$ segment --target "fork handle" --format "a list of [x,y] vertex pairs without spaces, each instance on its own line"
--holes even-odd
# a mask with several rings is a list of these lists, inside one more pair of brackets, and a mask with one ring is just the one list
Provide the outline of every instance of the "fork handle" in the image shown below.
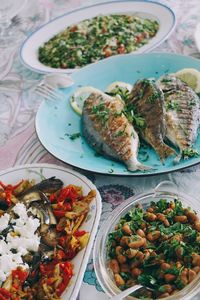
[[132,293],[141,288],[143,287],[140,285],[136,285],[134,286],[133,286],[127,289],[122,292],[121,292],[118,294],[110,298],[112,300],[121,300],[123,299]]

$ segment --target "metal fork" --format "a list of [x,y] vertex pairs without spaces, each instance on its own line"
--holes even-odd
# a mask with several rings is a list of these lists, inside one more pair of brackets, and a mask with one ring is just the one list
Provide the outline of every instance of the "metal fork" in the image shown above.
[[52,86],[42,82],[43,83],[41,83],[35,87],[35,92],[39,95],[46,99],[47,100],[54,101],[63,99],[64,95],[62,92],[61,92],[56,88],[52,87]]
[[63,99],[64,94],[57,89],[60,88],[67,88],[73,85],[75,83],[74,82],[71,77],[65,74],[57,74],[52,73],[45,76],[42,81],[38,84],[37,85],[34,90],[35,90],[36,93],[43,97],[47,100],[56,101],[54,100],[59,100]]
[[[131,287],[125,290],[114,296],[109,299],[112,300],[121,300],[125,298],[131,294],[132,293],[142,288],[143,288],[145,287],[139,284],[136,285]],[[153,289],[146,287],[144,288],[151,291],[153,291]]]

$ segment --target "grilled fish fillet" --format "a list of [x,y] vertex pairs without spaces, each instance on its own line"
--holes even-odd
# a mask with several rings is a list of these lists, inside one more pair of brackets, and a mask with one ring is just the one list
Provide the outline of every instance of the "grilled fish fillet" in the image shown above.
[[139,130],[139,132],[143,139],[153,147],[158,154],[161,159],[162,160],[175,153],[174,150],[164,143],[164,139],[166,131],[166,126],[164,116],[164,97],[163,93],[159,87],[158,87],[154,81],[147,79],[138,80],[133,87],[131,92],[129,101],[129,105],[132,104],[136,114],[143,118],[145,122],[145,126]]
[[125,115],[123,114],[124,104],[119,98],[113,98],[101,92],[91,93],[88,98],[84,101],[83,112],[82,116],[83,134],[88,142],[96,151],[113,159],[124,162],[128,170],[132,171],[139,170],[146,170],[151,168],[146,166],[145,166],[138,161],[137,157],[139,145],[139,139],[137,134],[133,127],[129,122]]
[[158,82],[159,86],[163,90],[164,94],[166,111],[166,117],[167,129],[166,136],[174,145],[178,146],[181,152],[185,149],[190,148],[195,141],[199,125],[199,119],[200,115],[199,113],[200,103],[199,98],[193,90],[186,84],[179,79],[169,75],[160,78]]

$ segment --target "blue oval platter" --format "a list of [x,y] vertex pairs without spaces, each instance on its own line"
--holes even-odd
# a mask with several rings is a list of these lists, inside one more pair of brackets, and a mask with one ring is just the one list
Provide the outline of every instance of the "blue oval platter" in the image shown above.
[[[47,101],[43,101],[37,113],[35,122],[37,135],[45,148],[53,155],[57,158],[66,163],[79,168],[97,173],[106,174],[132,176],[142,176],[158,174],[170,172],[182,169],[200,163],[200,157],[190,158],[187,160],[181,160],[178,164],[174,165],[173,158],[168,158],[163,165],[152,148],[146,145],[141,145],[138,157],[140,161],[147,165],[152,166],[152,169],[144,172],[140,171],[131,172],[127,170],[124,164],[109,159],[102,156],[98,156],[94,150],[88,145],[86,141],[81,135],[81,119],[73,110],[70,105],[69,100],[71,96],[79,86],[92,86],[104,91],[109,84],[115,81],[122,81],[132,84],[137,80],[141,78],[159,78],[162,74],[173,73],[184,68],[197,68],[200,72],[200,60],[191,57],[166,53],[150,53],[146,54],[135,54],[116,56],[85,67],[79,70],[72,75],[75,84],[69,88],[63,90],[65,96],[63,100],[53,103]],[[195,149],[200,150],[200,135],[199,133],[194,146]],[[77,135],[76,139],[69,138],[73,135]]]

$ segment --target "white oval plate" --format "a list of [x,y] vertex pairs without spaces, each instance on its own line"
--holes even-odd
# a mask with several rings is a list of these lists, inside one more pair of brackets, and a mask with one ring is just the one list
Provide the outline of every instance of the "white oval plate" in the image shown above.
[[49,164],[33,164],[31,165],[25,165],[4,170],[0,172],[0,180],[7,184],[15,184],[23,179],[34,179],[38,182],[45,178],[55,176],[63,181],[64,185],[73,184],[78,186],[82,186],[84,194],[87,194],[91,189],[95,189],[97,194],[95,198],[92,202],[90,206],[90,210],[87,217],[82,226],[82,229],[90,232],[90,236],[89,241],[86,247],[81,251],[77,255],[72,261],[74,268],[74,275],[71,280],[66,290],[63,294],[61,300],[75,300],[78,294],[82,281],[89,257],[97,230],[101,213],[101,198],[99,193],[95,186],[84,176],[72,170],[58,166]]
[[133,1],[127,0],[125,1],[113,1],[76,9],[56,18],[38,29],[27,38],[22,45],[20,51],[20,57],[21,61],[27,68],[40,73],[58,72],[65,73],[72,73],[78,69],[59,69],[46,66],[38,60],[38,48],[41,46],[51,38],[63,30],[68,26],[78,23],[83,20],[94,17],[98,15],[107,15],[115,13],[120,14],[133,14],[139,16],[157,20],[160,26],[156,36],[149,41],[149,43],[143,46],[133,53],[141,53],[149,51],[153,49],[163,42],[171,33],[175,26],[175,14],[170,8],[162,4],[154,2],[142,0],[140,1]]

